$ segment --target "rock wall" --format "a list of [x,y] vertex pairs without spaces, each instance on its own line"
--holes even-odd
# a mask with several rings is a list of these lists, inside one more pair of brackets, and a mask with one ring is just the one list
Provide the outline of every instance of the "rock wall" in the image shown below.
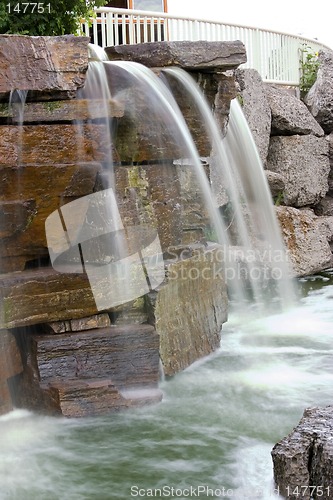
[[[180,156],[172,133],[161,129],[159,115],[153,125],[142,120],[131,121],[134,115],[140,118],[146,111],[140,98],[132,101],[130,111],[120,98],[110,98],[107,106],[95,98],[93,109],[78,91],[85,83],[88,64],[88,39],[81,37],[52,37],[0,36],[0,216],[0,414],[9,411],[13,406],[69,416],[96,415],[160,400],[161,394],[158,388],[160,355],[167,374],[175,373],[218,347],[222,325],[227,316],[226,289],[222,272],[214,274],[214,250],[205,246],[205,233],[209,227],[208,216],[198,195],[199,191],[191,163],[175,161]],[[166,262],[166,280],[153,294],[101,310],[97,308],[87,274],[81,271],[68,273],[66,269],[56,270],[51,266],[45,231],[45,221],[51,213],[63,214],[61,207],[106,188],[111,178],[106,169],[111,154],[114,161],[114,185],[119,213],[125,227],[145,224],[157,231]],[[214,108],[222,130],[226,127],[230,101],[236,93],[234,78],[227,72],[245,60],[244,46],[239,42],[232,44],[205,44],[206,57],[212,49],[212,63],[205,62],[196,43],[192,52],[187,50],[187,61],[179,64],[188,66]],[[183,95],[181,105],[201,155],[210,154],[200,123],[196,122],[189,103]],[[114,69],[108,76],[111,89],[122,76]],[[156,128],[161,131],[163,141],[156,147]],[[65,234],[67,219],[63,219],[61,234]],[[134,87],[124,82],[129,96]],[[110,144],[110,128],[114,136]]]
[[317,81],[303,103],[298,97],[294,90],[263,83],[256,70],[236,70],[236,78],[239,86],[240,98],[246,118],[253,133],[271,190],[285,243],[288,249],[294,276],[305,276],[332,266],[333,233],[331,229],[333,221],[333,195],[332,128],[331,123],[332,105],[331,90],[333,83],[333,53],[328,50],[319,55],[320,67]]

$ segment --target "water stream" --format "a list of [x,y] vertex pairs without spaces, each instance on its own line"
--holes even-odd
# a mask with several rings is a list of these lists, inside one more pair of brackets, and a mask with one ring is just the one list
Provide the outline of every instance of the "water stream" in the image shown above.
[[333,271],[330,279],[319,277],[303,281],[302,286],[311,289],[298,306],[288,312],[245,322],[234,311],[223,331],[221,347],[217,353],[199,362],[175,377],[161,384],[165,395],[162,404],[101,418],[74,420],[44,417],[24,411],[15,411],[0,418],[0,499],[17,500],[115,500],[153,497],[149,489],[164,487],[164,498],[189,498],[188,491],[199,493],[198,498],[235,498],[239,500],[254,498],[268,499],[279,498],[272,488],[272,467],[270,451],[274,443],[290,432],[298,422],[305,407],[330,404],[332,400],[333,322]]
[[[0,417],[0,500],[127,500],[131,498],[235,498],[239,500],[254,498],[279,498],[273,487],[270,452],[273,445],[297,424],[306,406],[331,404],[333,342],[332,335],[333,272],[325,276],[301,282],[302,289],[308,288],[299,304],[286,312],[266,316],[246,315],[236,301],[228,322],[224,327],[220,349],[213,355],[196,363],[182,373],[161,383],[165,399],[159,404],[103,417],[68,420],[37,415],[21,409]],[[129,77],[141,93],[141,81],[146,87],[146,98],[163,106],[155,109],[155,113],[177,122],[170,133],[185,144],[184,157],[191,159],[220,242],[225,228],[219,219],[207,179],[197,155],[195,146],[168,91],[152,72],[134,63],[105,63],[105,67],[117,69],[119,75]],[[258,214],[263,233],[273,232],[274,249],[279,248],[275,221],[264,211]],[[243,193],[251,205],[257,191],[245,168]],[[244,154],[239,152],[232,162],[244,162]],[[267,203],[268,192],[266,184],[260,193]],[[246,150],[246,161],[251,161],[252,150]],[[106,187],[113,186],[113,177],[110,173]],[[107,171],[112,162],[112,152],[110,147],[110,163],[104,166]],[[286,294],[286,288],[282,287],[279,294]],[[113,98],[127,98],[116,94]],[[236,119],[235,128],[241,122]],[[231,142],[236,140],[232,134]]]

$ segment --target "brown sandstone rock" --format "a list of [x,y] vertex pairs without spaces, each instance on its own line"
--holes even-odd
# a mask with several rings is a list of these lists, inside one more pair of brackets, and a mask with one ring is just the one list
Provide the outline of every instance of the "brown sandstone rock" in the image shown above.
[[222,325],[227,319],[227,297],[226,288],[223,277],[224,271],[221,248],[216,245],[204,250],[199,248],[193,252],[192,256],[183,260],[175,261],[170,260],[167,266],[168,281],[155,292],[150,293],[151,309],[151,318],[160,337],[160,354],[164,369],[166,375],[172,375],[184,369],[196,360],[211,353],[219,347]]
[[103,313],[81,318],[71,320],[48,323],[45,326],[49,333],[64,333],[72,331],[82,331],[89,330],[111,326],[109,315],[106,313]]
[[108,145],[104,140],[106,132],[104,125],[95,125],[86,124],[81,127],[77,125],[65,124],[53,124],[51,125],[41,125],[5,126],[1,126],[0,149],[0,165],[5,166],[28,165],[41,165],[68,164],[82,162],[103,161],[108,159]]
[[[49,158],[44,155],[49,164],[14,166],[0,166],[0,181],[1,185],[0,204],[1,237],[0,242],[0,271],[10,272],[23,269],[26,262],[48,254],[45,231],[45,220],[52,212],[71,199],[92,193],[96,182],[97,173],[102,169],[98,163],[90,163],[61,165],[50,162]],[[36,162],[42,154],[41,152],[36,155]]]
[[13,404],[12,397],[8,383],[9,379],[21,373],[23,369],[21,354],[14,336],[12,332],[7,330],[0,330],[0,415],[13,409]]
[[41,384],[50,383],[59,380],[110,378],[117,388],[128,388],[156,386],[158,379],[158,369],[159,359],[158,355],[159,339],[151,325],[128,325],[119,327],[111,327],[82,332],[68,333],[60,335],[32,335],[32,352],[35,353],[38,372]]
[[23,109],[20,104],[13,103],[12,105],[5,103],[0,104],[0,118],[6,119],[6,123],[21,123],[23,118],[25,124],[30,123],[62,122],[85,121],[89,119],[93,119],[105,117],[115,117],[120,118],[123,114],[123,108],[120,102],[115,100],[110,100],[106,106],[103,100],[95,99],[91,101],[79,99],[69,100],[43,102],[31,102],[25,103]]
[[53,97],[63,98],[74,97],[77,89],[83,86],[85,81],[85,75],[88,65],[88,48],[89,38],[69,35],[54,37],[44,37],[38,36],[34,37],[18,35],[0,35],[0,98],[7,98],[11,90],[26,90],[33,91],[35,96],[46,98]]
[[53,414],[59,413],[69,417],[91,416],[110,413],[128,407],[160,401],[161,393],[157,387],[159,375],[159,338],[151,325],[128,325],[126,326],[101,328],[87,331],[54,335],[38,335],[39,328],[17,330],[16,334],[21,344],[25,346],[24,369],[23,373],[16,377],[15,406]]
[[0,313],[0,328],[23,326],[84,317],[98,312],[95,303],[87,277],[82,274],[61,274],[50,268],[42,268],[38,269],[31,269],[23,272],[4,275],[0,275],[0,298],[2,306]]

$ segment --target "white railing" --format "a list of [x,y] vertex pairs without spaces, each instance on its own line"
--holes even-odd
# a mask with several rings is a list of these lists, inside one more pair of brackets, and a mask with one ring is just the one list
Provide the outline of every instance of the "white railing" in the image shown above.
[[247,62],[241,66],[256,69],[266,82],[295,86],[299,86],[300,76],[300,50],[306,46],[314,52],[327,47],[314,40],[295,35],[253,27],[171,15],[166,13],[110,8],[96,8],[96,18],[91,20],[91,26],[87,23],[83,22],[81,26],[84,34],[91,35],[92,42],[103,47],[125,44],[134,44],[152,41],[178,41],[187,40],[228,41],[241,40],[245,45],[247,53]]

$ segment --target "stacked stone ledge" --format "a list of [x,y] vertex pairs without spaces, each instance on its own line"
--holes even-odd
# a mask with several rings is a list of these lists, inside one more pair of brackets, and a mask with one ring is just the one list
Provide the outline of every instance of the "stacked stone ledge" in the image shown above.
[[[11,72],[0,70],[0,178],[1,182],[0,215],[0,274],[1,297],[0,326],[0,414],[9,411],[13,406],[69,416],[97,415],[159,400],[162,393],[158,390],[159,355],[168,374],[175,373],[219,346],[222,323],[226,321],[227,301],[225,284],[221,276],[202,279],[199,271],[196,279],[171,280],[170,275],[182,275],[187,266],[206,267],[206,251],[211,256],[219,250],[205,247],[204,233],[208,220],[203,206],[197,200],[198,188],[190,165],[173,163],[178,154],[172,136],[165,130],[162,148],[156,149],[150,139],[154,125],[141,123],[134,130],[120,99],[111,100],[107,111],[97,99],[92,114],[87,101],[78,98],[78,90],[84,85],[88,63],[88,39],[83,37],[33,37],[0,35],[0,68],[7,68],[10,60]],[[112,145],[120,214],[126,224],[136,224],[135,200],[123,194],[134,191],[142,210],[139,217],[158,229],[163,250],[175,249],[184,260],[166,262],[167,281],[149,297],[143,297],[106,311],[98,312],[86,274],[57,273],[49,264],[44,224],[47,217],[61,206],[105,188],[105,167],[111,147],[103,140],[109,120],[117,120],[117,133]],[[193,52],[187,51],[192,73],[202,86],[216,113],[222,130],[226,125],[230,101],[235,96],[235,83],[228,70],[245,61],[244,45],[238,43],[211,45],[212,55],[210,63],[199,61],[200,47],[194,43]],[[182,105],[202,156],[210,155],[201,125],[196,121],[185,98]],[[133,103],[134,113],[145,113],[139,100]],[[195,309],[197,320],[194,324],[187,302]],[[14,89],[19,92],[11,105],[7,105]],[[23,110],[20,102],[27,89],[27,99]],[[181,314],[175,318],[176,305],[181,307]],[[184,215],[181,224],[179,214],[180,207]],[[196,258],[184,258],[186,251]],[[110,79],[120,77],[114,72]],[[79,136],[80,147],[75,146]],[[184,48],[180,46],[179,58]]]

